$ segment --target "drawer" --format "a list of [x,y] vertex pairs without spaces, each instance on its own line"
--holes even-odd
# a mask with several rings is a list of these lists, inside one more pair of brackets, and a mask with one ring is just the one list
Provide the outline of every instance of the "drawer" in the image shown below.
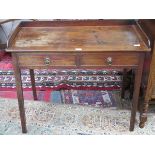
[[34,55],[30,54],[32,55],[22,54],[24,55],[18,55],[18,61],[20,66],[23,67],[33,66],[37,67],[42,66],[58,66],[62,67],[69,66],[76,66],[76,57],[75,55],[71,55],[67,54],[69,55],[64,54],[66,55],[60,54],[48,54],[42,55],[36,54],[38,55]]
[[81,66],[137,66],[139,61],[139,55],[137,54],[131,54],[125,53],[124,55],[121,53],[113,54],[115,53],[109,54],[111,53],[107,53],[105,54],[90,54],[92,55],[87,54],[83,54],[81,57],[80,63],[81,61]]

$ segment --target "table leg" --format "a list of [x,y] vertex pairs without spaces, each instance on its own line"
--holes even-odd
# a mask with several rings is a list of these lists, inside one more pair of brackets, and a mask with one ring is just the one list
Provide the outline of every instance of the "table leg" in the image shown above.
[[145,126],[145,122],[147,121],[147,113],[149,104],[149,100],[144,100],[143,108],[141,113],[140,116],[140,120],[139,127],[142,128]]
[[35,79],[34,70],[32,69],[30,69],[30,76],[32,88],[34,101],[35,100],[37,100],[37,96],[35,84]]
[[139,97],[140,90],[141,80],[143,68],[144,56],[145,55],[141,55],[139,65],[137,69],[136,70],[135,74],[134,89],[133,100],[132,104],[133,102],[132,106],[131,111],[130,128],[130,131],[133,131],[134,130],[135,120],[137,109]]
[[134,84],[135,74],[133,70],[132,69],[131,78],[129,90],[130,93],[129,98],[131,101],[133,97]]
[[14,71],[15,78],[16,84],[17,93],[18,103],[20,115],[21,124],[22,128],[22,132],[24,133],[27,133],[26,122],[25,112],[24,103],[23,91],[22,87],[21,72],[21,71],[18,65],[18,62],[16,54],[12,54],[13,61]]
[[147,121],[147,113],[149,105],[149,102],[152,94],[153,88],[153,83],[152,85],[154,77],[154,76],[151,72],[148,79],[148,81],[147,88],[144,100],[144,102],[141,109],[140,116],[140,122],[139,127],[142,128],[145,126],[145,122]]
[[124,99],[125,95],[125,87],[127,75],[127,69],[124,69],[123,72],[122,86],[121,94],[121,98]]

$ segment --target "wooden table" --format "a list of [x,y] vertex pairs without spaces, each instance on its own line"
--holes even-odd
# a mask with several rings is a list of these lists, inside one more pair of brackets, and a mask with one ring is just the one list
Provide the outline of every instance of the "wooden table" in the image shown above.
[[33,94],[35,101],[37,98],[35,84],[34,72],[33,69],[46,69],[50,68],[55,69],[101,69],[105,68],[114,69],[126,69],[130,68],[135,70],[135,82],[134,89],[133,102],[131,112],[130,127],[130,131],[134,131],[135,118],[136,114],[141,80],[143,65],[146,53],[149,53],[150,49],[148,46],[148,41],[144,33],[134,21],[105,20],[91,20],[85,21],[80,20],[76,21],[48,21],[22,22],[17,28],[13,34],[9,41],[9,45],[6,52],[12,52],[15,76],[20,115],[22,128],[22,132],[27,133],[24,105],[23,91],[22,87],[21,74],[21,69],[24,68],[30,69],[30,75],[32,84]]

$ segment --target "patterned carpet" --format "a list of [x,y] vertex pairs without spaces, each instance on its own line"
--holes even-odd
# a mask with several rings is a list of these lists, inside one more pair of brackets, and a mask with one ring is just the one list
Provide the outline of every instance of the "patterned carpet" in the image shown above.
[[[54,91],[48,90],[50,91],[37,91],[38,102],[39,101],[43,101],[50,102],[56,104],[70,104],[87,105],[91,105],[97,107],[116,107],[117,97],[117,93],[118,95],[120,91],[110,91],[86,90],[66,90]],[[16,90],[14,91],[0,91],[0,96],[1,98],[16,99],[17,97],[17,95]],[[27,100],[33,100],[33,96],[32,91],[24,91],[24,99]]]
[[[35,84],[37,88],[39,88],[46,89],[47,87],[52,88],[58,89],[61,88],[79,88],[79,89],[87,87],[87,88],[104,89],[120,89],[121,81],[122,76],[121,78],[120,72],[115,71],[97,70],[99,71],[91,70],[35,70]],[[0,70],[0,89],[3,88],[15,88],[15,79],[13,70]],[[31,88],[31,84],[30,79],[29,70],[22,70],[22,76],[23,88]]]
[[[129,126],[130,110],[121,110],[116,107],[106,108],[99,108],[90,106],[86,106],[70,104],[53,104],[45,102],[35,101],[26,101],[25,103],[26,111],[28,134],[35,135],[47,134],[58,135],[92,135],[96,134],[99,135],[106,134],[104,135],[127,134],[143,134],[141,135],[148,134],[155,134],[155,117],[154,113],[148,113],[148,121],[144,129],[140,129],[138,126],[139,118],[137,113],[137,119],[134,132],[129,132]],[[21,130],[17,102],[17,100],[8,99],[0,98],[0,135],[13,134],[21,134]]]

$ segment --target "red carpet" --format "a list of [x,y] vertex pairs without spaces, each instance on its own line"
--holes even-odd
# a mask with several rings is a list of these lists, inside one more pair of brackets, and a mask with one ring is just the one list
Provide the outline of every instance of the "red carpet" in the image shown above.
[[[49,102],[50,100],[50,95],[52,91],[37,91],[38,100],[41,101],[45,101]],[[17,90],[13,90],[11,91],[0,91],[0,97],[4,98],[8,98],[15,99],[17,98],[16,91]],[[33,100],[33,98],[32,91],[24,91],[24,99],[27,100]]]
[[[98,91],[91,90],[87,91],[81,90],[63,90],[59,91],[37,91],[38,100],[41,101],[45,101],[49,103],[49,102],[57,104],[62,104],[60,103],[67,104],[73,104],[86,105],[90,105],[98,107],[111,107],[116,106],[116,101],[114,93],[115,92],[101,91],[96,90]],[[5,98],[15,99],[17,98],[16,93],[16,91],[0,91],[0,97]],[[33,100],[32,91],[24,91],[24,99],[27,100]]]

